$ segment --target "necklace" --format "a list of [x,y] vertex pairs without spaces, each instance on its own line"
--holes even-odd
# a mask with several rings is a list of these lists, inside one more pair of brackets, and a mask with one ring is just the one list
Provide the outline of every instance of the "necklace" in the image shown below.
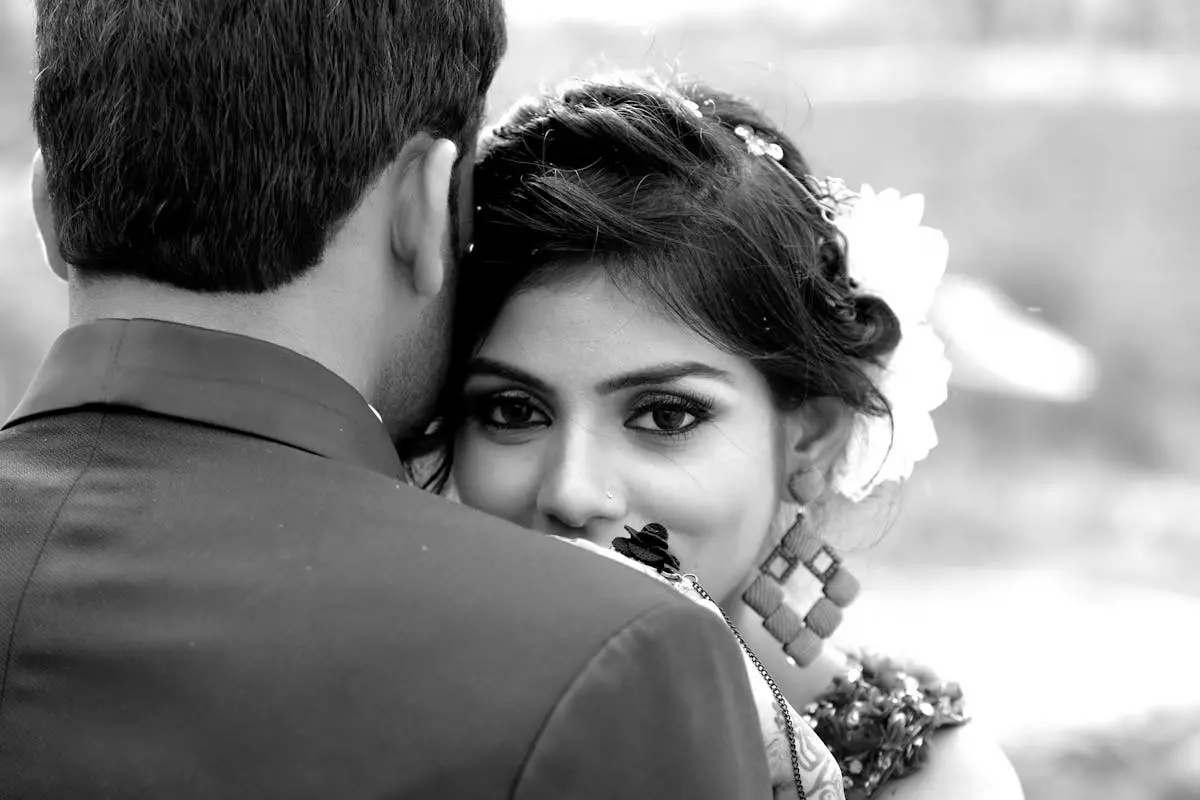
[[721,614],[725,622],[743,650],[762,676],[773,694],[785,723],[792,767],[795,784],[800,800],[807,800],[801,780],[801,772],[799,764],[799,757],[796,745],[796,733],[787,702],[775,681],[768,671],[749,646],[740,632],[723,609],[701,585],[695,575],[665,572],[661,574],[669,580],[676,581],[688,580],[694,590],[705,600],[713,605]]
[[795,786],[800,800],[808,800],[802,784],[796,732],[788,704],[774,679],[747,643],[728,615],[703,587],[694,574],[679,572],[680,561],[669,552],[668,541],[669,535],[665,527],[657,523],[650,523],[638,532],[628,525],[624,527],[631,536],[613,539],[612,548],[622,555],[654,569],[661,577],[672,583],[682,583],[686,580],[700,597],[717,609],[741,647],[771,690],[785,724]]

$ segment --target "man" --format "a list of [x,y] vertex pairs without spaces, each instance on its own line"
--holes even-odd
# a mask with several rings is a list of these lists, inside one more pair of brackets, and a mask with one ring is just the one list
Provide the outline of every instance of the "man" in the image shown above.
[[495,0],[39,0],[35,209],[50,263],[70,284],[70,323],[0,437],[0,793],[3,797],[742,798],[768,795],[766,765],[740,654],[719,620],[634,572],[406,487],[392,441],[424,428],[443,367],[454,256],[464,247],[472,142],[504,40],[503,11]]

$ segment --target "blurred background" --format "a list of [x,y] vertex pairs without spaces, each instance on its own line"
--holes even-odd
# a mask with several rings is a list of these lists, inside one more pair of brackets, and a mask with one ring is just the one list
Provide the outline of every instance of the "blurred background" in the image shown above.
[[[934,314],[957,369],[949,403],[935,415],[943,442],[905,489],[897,522],[880,542],[855,548],[851,560],[867,586],[843,627],[848,637],[921,658],[965,685],[979,724],[993,729],[1016,764],[1030,798],[1200,798],[1200,644],[1200,258],[1200,3],[1189,0],[788,0],[761,3],[684,0],[509,1],[512,44],[492,97],[495,114],[516,98],[570,77],[628,67],[684,72],[753,97],[795,137],[819,173],[926,194],[926,223],[944,229],[951,243],[950,273]],[[0,415],[12,411],[49,343],[65,324],[65,292],[43,266],[27,203],[27,172],[34,145],[28,117],[32,69],[32,2],[0,0]]]

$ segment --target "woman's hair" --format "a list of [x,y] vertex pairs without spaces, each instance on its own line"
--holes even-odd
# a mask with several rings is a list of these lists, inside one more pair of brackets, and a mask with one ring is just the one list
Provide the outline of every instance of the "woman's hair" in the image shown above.
[[[487,335],[507,301],[517,292],[602,269],[617,286],[640,294],[726,352],[748,359],[762,374],[781,410],[793,410],[811,398],[834,397],[860,413],[886,415],[891,411],[864,368],[890,353],[900,339],[899,322],[882,299],[856,294],[848,273],[843,239],[802,185],[810,169],[796,146],[752,106],[728,94],[696,83],[624,79],[612,82],[579,82],[558,93],[520,102],[483,141],[475,175],[476,214],[473,247],[460,272],[453,353],[444,416],[438,427],[443,457],[429,484],[441,489],[449,473],[452,448],[447,446],[462,421],[460,400],[465,365]],[[782,149],[782,160],[752,153],[733,129],[743,124]]]

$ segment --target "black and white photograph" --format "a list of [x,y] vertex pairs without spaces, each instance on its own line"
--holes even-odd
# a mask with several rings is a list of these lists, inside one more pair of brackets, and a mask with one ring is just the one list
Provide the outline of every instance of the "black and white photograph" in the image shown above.
[[0,800],[1200,800],[1200,129],[1200,2],[1176,0],[0,0]]

